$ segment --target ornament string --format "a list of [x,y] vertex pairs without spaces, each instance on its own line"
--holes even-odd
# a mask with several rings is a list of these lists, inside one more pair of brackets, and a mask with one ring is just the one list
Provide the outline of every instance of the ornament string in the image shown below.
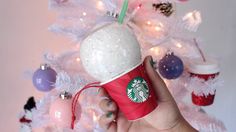
[[90,83],[86,85],[78,92],[77,92],[73,98],[72,103],[72,116],[71,125],[71,129],[74,129],[74,126],[76,118],[76,113],[75,115],[76,111],[76,108],[79,97],[83,91],[89,88],[101,88],[100,84],[99,86],[100,82],[93,82],[95,83]]
[[199,46],[198,42],[197,42],[196,38],[192,39],[194,40],[194,43],[198,50],[204,62],[206,62],[206,59],[203,53],[203,52]]
[[123,4],[122,9],[118,18],[118,22],[121,24],[122,24],[126,15],[126,13],[128,9],[128,2],[129,4],[128,0],[124,0]]

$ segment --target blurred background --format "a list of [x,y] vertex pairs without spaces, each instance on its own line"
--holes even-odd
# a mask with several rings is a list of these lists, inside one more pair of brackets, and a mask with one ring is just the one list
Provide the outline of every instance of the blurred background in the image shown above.
[[[19,126],[17,117],[19,112],[23,110],[23,107],[28,97],[34,95],[38,100],[43,94],[35,90],[29,77],[24,74],[25,71],[37,69],[42,61],[42,56],[45,52],[56,53],[60,53],[74,47],[74,46],[70,40],[63,37],[57,36],[47,30],[47,27],[54,22],[56,16],[54,12],[48,10],[48,1],[30,0],[18,1],[20,0],[0,0],[0,58],[1,62],[0,85],[1,89],[0,94],[0,130],[3,132],[14,132],[18,131]],[[235,58],[236,54],[236,7],[236,0],[197,0],[193,1],[177,6],[177,15],[183,15],[183,13],[194,10],[199,10],[202,15],[203,22],[196,35],[202,38],[203,43],[202,48],[208,54],[218,57],[221,63],[221,77],[224,78],[225,83],[223,87],[217,90],[215,102],[213,105],[204,108],[207,113],[216,117],[224,122],[229,132],[236,132],[236,123],[236,102],[235,104],[236,97],[235,95],[236,91],[236,68],[235,70],[236,60]]]

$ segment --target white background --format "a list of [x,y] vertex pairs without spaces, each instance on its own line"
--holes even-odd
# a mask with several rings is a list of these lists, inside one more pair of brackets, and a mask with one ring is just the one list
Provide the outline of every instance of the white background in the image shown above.
[[[18,131],[18,120],[17,116],[18,112],[22,110],[25,102],[28,97],[32,95],[38,98],[43,94],[34,89],[30,79],[24,76],[24,71],[31,69],[36,69],[42,61],[42,54],[46,52],[59,53],[64,51],[73,47],[73,44],[68,40],[63,37],[59,37],[50,32],[47,31],[47,27],[55,20],[55,14],[51,11],[48,10],[47,0],[0,0],[0,59],[1,63],[0,68],[0,127],[0,132],[14,132]],[[236,132],[236,95],[235,97],[236,89],[235,85],[236,79],[235,71],[236,61],[236,8],[236,0],[194,0],[184,5],[179,6],[178,11],[179,16],[186,11],[191,11],[195,9],[201,11],[203,19],[203,23],[197,33],[197,35],[201,37],[204,43],[204,50],[207,54],[218,56],[222,67],[221,75],[225,80],[225,86],[217,90],[215,102],[212,106],[205,108],[208,113],[222,120],[225,124],[229,132]]]

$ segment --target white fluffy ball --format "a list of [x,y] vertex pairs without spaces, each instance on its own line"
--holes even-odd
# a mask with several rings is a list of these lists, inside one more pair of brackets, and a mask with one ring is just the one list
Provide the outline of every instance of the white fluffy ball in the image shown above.
[[83,66],[88,73],[97,80],[101,82],[105,82],[123,73],[137,65],[141,62],[141,55],[140,46],[137,40],[135,35],[126,26],[116,23],[104,26],[98,29],[89,35],[84,40],[81,45],[80,50],[80,56]]

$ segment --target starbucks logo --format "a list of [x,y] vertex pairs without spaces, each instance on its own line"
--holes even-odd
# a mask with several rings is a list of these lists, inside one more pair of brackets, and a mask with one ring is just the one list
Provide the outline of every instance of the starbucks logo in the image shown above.
[[142,78],[141,77],[137,77],[135,78],[129,82],[126,92],[127,92],[127,95],[129,98],[130,99],[134,102],[139,103],[145,102],[148,98],[149,94],[149,90],[147,82]]

